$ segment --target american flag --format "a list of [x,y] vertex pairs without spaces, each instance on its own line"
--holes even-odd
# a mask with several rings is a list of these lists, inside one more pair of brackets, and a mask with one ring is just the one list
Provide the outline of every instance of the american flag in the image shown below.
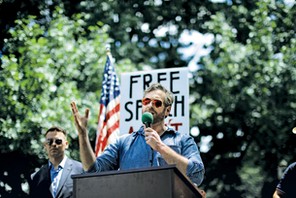
[[100,101],[100,109],[98,119],[98,124],[96,138],[95,153],[97,157],[105,148],[109,143],[113,142],[119,135],[119,131],[120,109],[120,95],[119,80],[116,74],[115,69],[111,61],[111,57],[107,56],[104,72],[102,85],[102,89]]

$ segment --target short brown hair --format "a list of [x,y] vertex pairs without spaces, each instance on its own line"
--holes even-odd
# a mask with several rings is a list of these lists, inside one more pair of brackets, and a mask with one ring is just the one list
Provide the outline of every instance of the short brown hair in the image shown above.
[[46,130],[45,136],[50,132],[55,132],[53,131],[61,132],[66,136],[67,136],[67,132],[63,129],[61,127],[55,126],[50,127],[47,131]]
[[148,93],[152,91],[159,90],[163,91],[165,94],[165,99],[164,104],[166,107],[171,106],[172,106],[173,102],[174,102],[174,98],[173,94],[162,85],[159,83],[154,83],[150,85],[144,92],[144,96]]

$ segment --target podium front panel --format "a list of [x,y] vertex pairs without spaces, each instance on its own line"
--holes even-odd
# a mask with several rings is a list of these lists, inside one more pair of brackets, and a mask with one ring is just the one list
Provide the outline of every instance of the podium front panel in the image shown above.
[[90,174],[76,175],[72,176],[74,183],[74,197],[77,198],[146,198],[183,198],[181,197],[192,198],[201,197],[200,195],[188,180],[184,180],[185,177],[174,167],[158,168],[141,169],[128,171],[113,171],[94,174]]

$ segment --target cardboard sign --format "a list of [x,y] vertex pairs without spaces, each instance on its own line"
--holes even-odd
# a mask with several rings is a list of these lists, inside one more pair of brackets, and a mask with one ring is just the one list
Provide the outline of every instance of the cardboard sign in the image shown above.
[[121,74],[121,84],[120,88],[121,92],[120,113],[120,135],[133,132],[138,130],[142,125],[142,106],[141,101],[143,97],[144,91],[146,89],[153,83],[159,82],[160,83],[174,94],[174,103],[172,107],[170,115],[166,118],[165,123],[169,126],[180,132],[189,134],[189,89],[188,72],[188,68],[181,67],[183,68],[162,69],[147,71],[135,72],[129,73],[125,73]]

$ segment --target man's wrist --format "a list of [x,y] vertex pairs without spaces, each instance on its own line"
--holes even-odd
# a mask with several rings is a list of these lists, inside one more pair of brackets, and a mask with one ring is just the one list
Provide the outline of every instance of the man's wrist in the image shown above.
[[156,149],[161,155],[165,153],[166,153],[166,149],[167,145],[162,142],[161,142],[156,145]]

